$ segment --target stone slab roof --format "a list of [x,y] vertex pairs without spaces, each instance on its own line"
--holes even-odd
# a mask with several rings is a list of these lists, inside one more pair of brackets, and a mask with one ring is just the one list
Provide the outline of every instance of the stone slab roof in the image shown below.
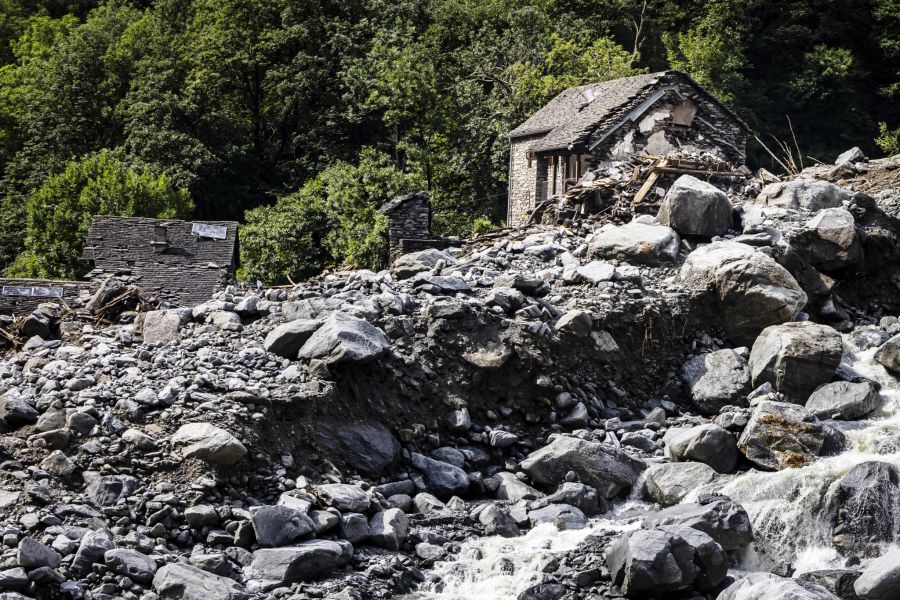
[[747,128],[740,118],[685,74],[678,71],[664,71],[632,76],[570,88],[562,92],[523,123],[509,133],[510,139],[541,134],[545,134],[530,147],[530,151],[545,151],[563,149],[586,139],[597,125],[617,109],[625,105],[648,88],[657,84],[667,75],[678,74],[719,105],[743,127]]

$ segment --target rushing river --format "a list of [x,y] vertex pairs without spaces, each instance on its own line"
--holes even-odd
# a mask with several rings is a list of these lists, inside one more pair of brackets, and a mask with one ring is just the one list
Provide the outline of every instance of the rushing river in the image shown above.
[[[820,458],[806,467],[775,472],[752,471],[723,478],[685,498],[685,502],[694,501],[698,493],[718,491],[742,505],[750,515],[756,540],[742,555],[741,571],[766,571],[782,561],[791,562],[798,573],[843,566],[845,560],[832,545],[828,501],[834,485],[856,465],[869,461],[887,462],[900,468],[900,382],[873,359],[876,349],[858,352],[845,339],[845,353],[839,370],[846,378],[862,377],[881,383],[882,409],[876,415],[845,432],[850,447],[838,456]],[[428,580],[441,583],[425,583],[420,591],[407,597],[412,600],[515,600],[519,592],[542,580],[542,568],[553,555],[573,550],[589,535],[602,531],[628,531],[641,526],[633,519],[618,519],[618,515],[653,506],[634,499],[617,505],[609,513],[591,521],[587,529],[559,531],[551,524],[540,525],[519,538],[486,537],[466,542],[456,560],[436,563]],[[895,531],[893,545],[900,545],[900,531]],[[900,506],[893,506],[893,514],[900,514]]]

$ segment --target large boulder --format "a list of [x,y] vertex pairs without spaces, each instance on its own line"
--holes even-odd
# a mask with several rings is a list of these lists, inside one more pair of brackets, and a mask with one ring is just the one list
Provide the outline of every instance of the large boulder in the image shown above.
[[131,475],[105,475],[92,478],[85,490],[85,493],[92,503],[101,507],[115,505],[122,497],[127,498],[141,486],[141,481]]
[[426,478],[429,490],[437,496],[447,498],[465,493],[470,485],[468,474],[464,470],[449,463],[433,459],[417,453],[411,453],[410,459],[414,467],[420,471]]
[[369,529],[370,533],[369,542],[374,545],[394,551],[398,551],[402,543],[407,539],[409,530],[409,520],[405,513],[397,508],[390,508],[386,510],[377,512],[369,522]]
[[769,573],[752,573],[739,579],[718,595],[717,600],[840,600],[823,587],[816,584],[783,577]]
[[187,564],[175,562],[167,564],[157,570],[153,580],[153,588],[161,600],[244,600],[249,597],[238,583],[228,578],[216,575]]
[[196,458],[215,466],[226,466],[234,464],[247,454],[247,449],[241,442],[227,431],[207,423],[189,423],[181,426],[171,438],[173,445],[184,446],[181,451],[182,455],[186,458]]
[[531,510],[527,513],[529,521],[533,527],[546,523],[551,523],[560,530],[564,530],[581,529],[587,526],[588,520],[582,511],[576,507],[566,504],[550,504],[544,507]]
[[296,319],[279,325],[270,331],[264,340],[263,345],[266,351],[286,358],[296,358],[300,349],[321,325],[321,321],[306,319]]
[[391,266],[392,271],[397,279],[407,279],[421,273],[434,269],[440,262],[447,266],[451,266],[457,264],[457,260],[445,251],[434,249],[427,249],[422,251],[405,254],[397,258]]
[[823,271],[833,271],[843,269],[859,263],[862,258],[862,247],[853,216],[849,211],[843,208],[828,208],[820,211],[807,222],[804,230],[791,239],[791,245],[814,267]]
[[890,338],[881,345],[876,352],[874,359],[886,368],[896,374],[900,374],[900,333]]
[[861,600],[895,600],[900,597],[900,549],[895,548],[868,564],[854,584],[854,590]]
[[690,527],[705,533],[715,540],[726,552],[740,551],[754,540],[749,515],[742,506],[730,500],[722,498],[704,504],[696,503],[682,503],[648,515],[644,519],[646,524],[654,527],[678,525]]
[[708,534],[681,525],[659,529],[639,530],[627,533],[610,545],[606,553],[607,564],[613,584],[619,587],[622,593],[629,598],[661,597],[693,588],[704,591],[713,589],[723,581],[727,573],[728,557],[722,548]]
[[271,505],[257,508],[252,514],[252,525],[258,543],[262,546],[281,546],[291,542],[314,531],[314,524],[304,511],[293,507],[282,505]]
[[38,421],[40,414],[29,401],[24,398],[16,389],[10,389],[0,397],[0,419],[11,425],[22,425],[33,424]]
[[113,549],[107,551],[104,556],[105,564],[113,573],[128,577],[134,581],[143,584],[150,584],[157,569],[156,561],[147,555],[132,549]]
[[673,228],[678,234],[711,237],[725,234],[732,226],[732,207],[725,193],[711,184],[690,175],[681,175],[667,191],[656,218],[661,224]]
[[807,296],[792,275],[768,255],[747,245],[735,242],[715,242],[696,249],[687,258],[680,272],[680,280],[689,289],[710,294],[715,301],[717,313],[730,337],[742,343],[751,341],[766,327],[794,319],[807,303]]
[[621,226],[607,225],[594,235],[589,245],[588,252],[590,256],[600,258],[616,258],[631,263],[655,266],[676,261],[680,245],[680,239],[676,232],[669,227],[636,221]]
[[734,435],[715,423],[709,423],[689,428],[674,428],[669,430],[664,437],[667,454],[672,461],[676,462],[695,461],[707,464],[718,472],[727,474],[734,472],[738,459],[738,453]]
[[177,340],[179,335],[180,328],[183,323],[182,312],[175,310],[157,310],[148,312],[144,315],[143,322],[143,339],[144,343],[165,343]]
[[725,349],[696,356],[685,362],[681,370],[681,378],[689,390],[692,400],[702,413],[709,415],[717,415],[723,406],[746,406],[745,396],[749,393],[751,380],[749,369],[744,355],[732,349]]
[[353,512],[354,513],[362,513],[367,511],[371,503],[371,499],[368,493],[359,487],[349,484],[341,484],[325,484],[316,486],[315,491],[317,496],[327,505],[343,513]]
[[367,321],[344,313],[333,313],[327,318],[319,329],[307,340],[298,353],[300,359],[318,359],[327,364],[348,363],[363,363],[374,359],[388,349],[389,344],[383,332]]
[[802,467],[812,462],[820,453],[826,438],[825,429],[816,417],[803,407],[795,404],[765,400],[756,406],[747,425],[738,440],[738,449],[752,462],[761,468],[768,470],[777,470]]
[[336,567],[344,562],[346,549],[341,543],[323,540],[313,540],[287,547],[255,550],[247,573],[250,578],[268,581],[278,585],[289,585],[296,582],[318,579],[326,576]]
[[862,418],[881,407],[881,400],[877,387],[874,383],[867,381],[855,383],[846,381],[839,381],[825,384],[817,388],[810,396],[805,405],[806,409],[821,419],[832,419],[853,420]]
[[682,463],[661,463],[652,465],[644,475],[644,496],[664,507],[675,505],[682,501],[688,493],[715,480],[718,476],[717,472],[709,465],[699,462],[686,462]]
[[829,514],[835,515],[833,544],[847,554],[862,556],[877,554],[879,544],[893,541],[900,517],[897,513],[897,508],[900,504],[900,486],[898,482],[898,469],[893,465],[885,462],[869,461],[855,466],[833,486],[829,500]]
[[317,425],[317,433],[320,444],[333,456],[341,460],[358,471],[368,475],[379,475],[396,464],[400,456],[400,443],[387,427],[378,421],[367,421],[356,423],[329,421],[320,421]]
[[530,454],[521,464],[521,468],[536,483],[543,485],[557,485],[563,482],[568,471],[574,471],[582,482],[595,488],[605,498],[610,499],[634,486],[642,472],[646,467],[646,463],[611,445],[588,441],[568,436],[557,436],[550,444]]
[[764,187],[756,199],[757,204],[770,207],[814,212],[824,209],[841,207],[850,197],[849,193],[838,186],[827,181],[798,179],[793,181],[772,183]]
[[841,335],[831,327],[810,322],[792,322],[765,328],[753,345],[749,361],[750,371],[754,387],[769,383],[790,402],[804,404],[815,389],[832,378],[843,354]]

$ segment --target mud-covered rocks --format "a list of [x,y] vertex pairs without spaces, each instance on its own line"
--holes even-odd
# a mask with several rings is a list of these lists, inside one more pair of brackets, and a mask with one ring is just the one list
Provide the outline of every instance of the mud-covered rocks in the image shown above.
[[644,487],[645,497],[665,507],[675,505],[682,501],[687,494],[715,480],[718,474],[713,468],[706,464],[699,462],[654,463],[644,474]]
[[770,207],[815,212],[824,209],[841,207],[844,202],[849,201],[850,197],[849,193],[835,184],[819,180],[797,179],[792,181],[773,183],[765,186],[755,200],[757,204]]
[[637,221],[632,222],[622,226],[607,225],[595,233],[589,245],[588,253],[591,257],[612,259],[617,258],[634,264],[657,265],[675,262],[680,246],[680,237],[671,227]]
[[819,418],[826,419],[857,420],[864,417],[881,407],[881,399],[876,385],[872,382],[857,382],[840,381],[825,384],[817,388],[809,397],[805,405],[806,409]]
[[657,219],[662,225],[669,226],[682,236],[698,236],[711,237],[725,234],[732,226],[732,207],[725,193],[711,184],[690,175],[681,175],[668,190],[660,207]]
[[862,574],[854,583],[854,590],[861,600],[892,600],[900,597],[900,549],[895,548],[870,562],[863,570]]
[[723,406],[738,406],[742,404],[746,395],[750,390],[750,372],[747,364],[746,355],[747,350],[739,351],[731,349],[724,349],[692,357],[681,368],[681,376],[695,405],[706,415],[717,415]]
[[794,319],[807,303],[807,296],[792,275],[768,255],[747,245],[735,242],[715,242],[694,250],[687,258],[680,271],[680,280],[688,289],[709,294],[715,305],[718,317],[730,336],[740,343],[752,341],[764,328]]
[[631,456],[625,452],[607,444],[592,442],[569,436],[556,436],[550,444],[530,454],[521,464],[522,470],[536,483],[542,485],[556,485],[564,481],[567,471],[573,471],[582,482],[595,488],[606,498],[610,499],[634,486],[646,465],[642,460]]
[[161,599],[166,600],[245,600],[250,597],[244,591],[242,586],[231,579],[213,574],[193,566],[182,563],[169,563],[158,569],[153,579],[153,588]]
[[217,466],[226,466],[231,465],[242,459],[247,453],[246,447],[229,432],[208,423],[192,423],[182,425],[172,437],[172,444],[181,447],[181,454],[186,458],[196,458]]
[[717,600],[766,600],[770,599],[787,600],[837,600],[839,599],[823,587],[816,584],[783,577],[769,573],[752,573],[739,579],[718,595]]
[[299,358],[305,360],[318,359],[327,364],[352,363],[362,363],[372,360],[387,350],[390,345],[382,331],[364,319],[338,312],[330,315],[301,348],[298,354]]
[[707,464],[719,473],[731,473],[735,470],[738,459],[738,452],[734,435],[715,423],[709,423],[688,428],[672,428],[665,434],[666,452],[673,462],[695,461]]
[[764,400],[756,406],[746,427],[738,440],[738,448],[746,458],[759,467],[768,470],[776,470],[801,467],[812,462],[819,455],[825,440],[825,430],[817,418],[802,406],[789,403]]
[[749,359],[749,365],[754,387],[769,383],[790,402],[805,404],[811,393],[820,385],[830,380],[840,362],[844,350],[840,334],[831,327],[810,322],[793,322],[766,328],[754,342]]

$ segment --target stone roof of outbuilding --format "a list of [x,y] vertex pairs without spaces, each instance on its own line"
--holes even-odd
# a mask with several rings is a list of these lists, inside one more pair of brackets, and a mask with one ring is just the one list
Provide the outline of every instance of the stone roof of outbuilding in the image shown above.
[[389,215],[411,200],[421,198],[427,201],[429,199],[429,195],[427,191],[421,191],[395,197],[382,205],[378,210],[379,213]]
[[509,133],[509,138],[515,138],[545,134],[529,148],[533,151],[542,151],[566,148],[586,139],[597,125],[617,109],[625,105],[649,87],[658,84],[664,76],[678,74],[719,105],[733,118],[747,130],[746,125],[737,115],[684,73],[677,71],[663,71],[632,76],[570,88],[562,92],[523,123]]

